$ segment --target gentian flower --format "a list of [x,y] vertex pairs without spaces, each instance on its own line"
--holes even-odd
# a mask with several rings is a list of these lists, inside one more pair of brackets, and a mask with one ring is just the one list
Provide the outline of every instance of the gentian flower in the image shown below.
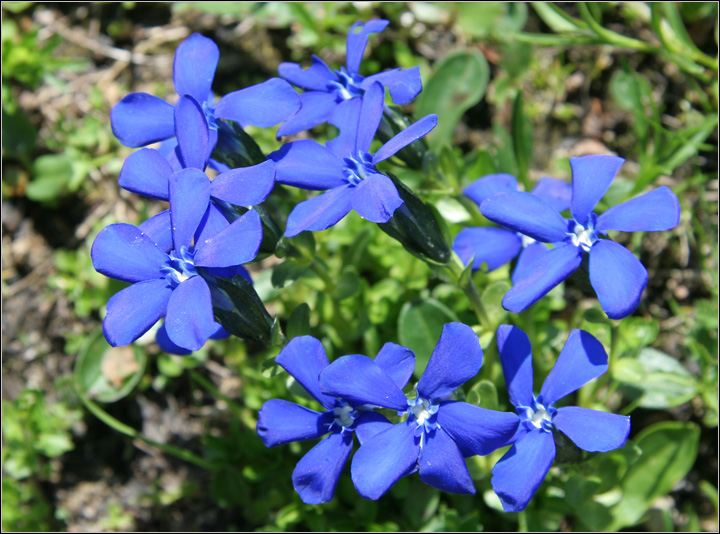
[[363,99],[352,100],[344,109],[343,123],[348,127],[340,135],[325,146],[311,140],[299,140],[284,145],[280,150],[269,155],[269,159],[275,161],[276,181],[280,183],[311,190],[330,190],[325,193],[297,205],[289,215],[285,236],[292,237],[306,230],[317,231],[326,229],[334,225],[353,208],[361,217],[376,223],[385,223],[403,203],[392,180],[377,170],[375,166],[433,129],[437,122],[437,115],[428,115],[388,140],[373,156],[369,150],[383,113],[384,88],[378,83],[374,83],[367,91]]
[[492,485],[506,512],[519,512],[525,508],[546,476],[554,460],[556,452],[553,434],[555,430],[562,432],[580,448],[590,452],[605,452],[624,446],[630,430],[630,417],[573,406],[555,408],[554,404],[608,370],[607,354],[598,340],[588,333],[580,330],[572,330],[553,368],[544,383],[537,398],[533,393],[533,378],[531,346],[527,335],[517,327],[502,324],[497,331],[498,347],[511,403],[515,406],[522,421],[512,447],[493,468]]
[[360,495],[369,499],[379,499],[399,479],[418,470],[423,482],[441,490],[453,493],[476,493],[464,457],[488,453],[509,443],[520,423],[516,414],[496,412],[450,399],[454,390],[477,374],[482,364],[483,353],[477,336],[470,327],[459,323],[445,324],[437,345],[417,386],[417,397],[409,401],[402,390],[408,379],[399,382],[369,358],[357,355],[345,356],[336,360],[320,374],[321,391],[327,395],[341,396],[350,402],[375,405],[396,410],[408,419],[382,430],[363,442],[351,464],[352,480]]
[[400,106],[410,103],[423,90],[418,66],[408,69],[394,69],[366,77],[359,74],[360,64],[367,44],[368,34],[382,32],[389,22],[385,20],[373,20],[366,23],[358,22],[351,27],[347,37],[346,67],[333,71],[319,57],[312,55],[312,66],[305,70],[297,63],[282,63],[278,69],[280,76],[296,86],[305,90],[300,96],[302,104],[299,110],[280,126],[277,133],[278,137],[292,135],[331,120],[333,114],[337,107],[345,101],[361,97],[376,82],[389,89],[393,101]]
[[619,319],[630,315],[638,307],[641,295],[647,284],[647,271],[637,258],[623,246],[605,238],[608,231],[660,231],[672,229],[680,222],[679,200],[670,189],[663,186],[614,207],[599,216],[591,212],[605,193],[625,159],[603,155],[591,155],[570,159],[573,175],[572,196],[570,210],[573,218],[565,220],[556,209],[534,195],[523,192],[502,192],[487,198],[481,205],[481,212],[490,220],[544,243],[556,243],[556,247],[532,263],[532,270],[519,279],[503,299],[503,308],[516,314],[528,308],[578,268],[586,257],[590,282],[596,293],[602,308],[610,319]]
[[[548,247],[525,235],[504,228],[474,227],[461,230],[454,241],[453,248],[465,265],[474,257],[472,270],[476,272],[485,262],[489,273],[517,256],[517,263],[512,276],[513,282],[523,277],[527,272],[528,267],[534,260],[548,251]],[[484,176],[464,188],[464,194],[479,206],[486,199],[496,193],[514,191],[518,190],[517,180],[513,175],[501,173]],[[561,180],[545,177],[539,180],[531,193],[560,212],[569,208],[572,191],[571,185]]]
[[[292,475],[293,486],[305,503],[316,504],[330,501],[344,466],[353,448],[353,434],[357,434],[361,443],[380,430],[392,425],[383,415],[370,411],[371,408],[347,399],[330,397],[321,392],[318,377],[329,362],[322,344],[310,335],[292,339],[274,361],[284,368],[326,410],[317,412],[285,400],[275,399],[265,402],[258,415],[257,432],[265,445],[271,447],[295,441],[316,439],[329,434],[299,461]],[[414,355],[409,349],[387,342],[375,359],[376,364],[400,382],[407,381],[414,368]]]
[[[218,130],[217,119],[233,120],[244,126],[270,127],[283,121],[300,107],[300,100],[294,89],[284,80],[273,78],[264,82],[226,95],[216,105],[211,88],[219,58],[219,49],[212,40],[195,32],[179,45],[175,54],[173,69],[173,82],[179,97],[189,95],[200,105],[210,131],[209,144],[211,153],[217,141]],[[136,92],[127,95],[111,109],[111,123],[114,134],[123,145],[133,148],[143,147],[156,142],[174,138],[175,132],[173,105],[148,93]]]

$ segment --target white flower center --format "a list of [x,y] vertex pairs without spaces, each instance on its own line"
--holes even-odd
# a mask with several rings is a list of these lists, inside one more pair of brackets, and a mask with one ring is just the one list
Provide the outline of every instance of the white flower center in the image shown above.
[[336,407],[333,409],[334,421],[339,425],[344,428],[352,426],[354,419],[350,416],[354,410],[352,406],[347,404],[345,405]]

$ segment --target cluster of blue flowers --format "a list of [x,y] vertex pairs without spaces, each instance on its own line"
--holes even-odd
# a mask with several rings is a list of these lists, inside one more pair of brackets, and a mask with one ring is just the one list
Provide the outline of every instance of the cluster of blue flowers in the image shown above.
[[[250,278],[243,265],[255,259],[263,240],[263,222],[257,207],[267,199],[277,183],[322,193],[296,205],[287,218],[285,237],[332,227],[352,210],[373,223],[388,223],[405,202],[394,181],[375,167],[432,130],[438,122],[435,115],[425,116],[370,152],[384,114],[386,88],[395,104],[409,104],[422,90],[418,68],[396,69],[365,77],[359,71],[369,34],[384,30],[387,20],[355,24],[348,33],[346,66],[334,71],[315,55],[309,68],[285,62],[279,68],[280,77],[216,98],[211,89],[220,50],[212,40],[194,33],[177,48],[172,79],[179,98],[174,105],[144,92],[127,95],[111,111],[112,130],[124,145],[138,149],[125,160],[118,185],[138,195],[169,202],[169,208],[139,225],[113,224],[100,231],[92,247],[93,266],[102,274],[131,284],[110,299],[102,329],[113,346],[132,343],[165,317],[156,337],[163,350],[180,355],[197,350],[209,339],[230,335],[216,320],[229,298],[222,288],[222,279]],[[275,359],[322,407],[322,412],[276,398],[265,403],[258,416],[257,433],[268,447],[326,436],[299,461],[291,479],[305,503],[328,503],[354,447],[354,434],[361,444],[351,461],[351,478],[360,496],[379,499],[400,479],[417,471],[422,482],[451,494],[476,492],[464,458],[511,447],[493,469],[492,484],[506,511],[523,511],[543,480],[555,458],[554,432],[560,431],[580,448],[594,453],[623,446],[631,429],[628,417],[556,403],[608,370],[608,357],[599,341],[585,331],[573,330],[537,397],[534,393],[531,349],[528,337],[517,327],[503,324],[496,333],[509,399],[518,412],[498,412],[453,399],[455,390],[478,374],[484,360],[478,337],[468,325],[446,324],[427,366],[409,399],[404,392],[415,367],[415,354],[408,348],[388,342],[374,359],[359,355],[343,356],[330,363],[321,342],[309,335],[292,339]],[[586,270],[603,310],[615,320],[635,311],[647,282],[647,271],[631,252],[607,237],[609,231],[653,231],[670,229],[679,223],[679,202],[665,186],[596,215],[594,211],[624,160],[611,156],[572,157],[573,184],[544,177],[531,193],[519,191],[515,177],[502,173],[483,177],[464,189],[486,218],[503,226],[463,229],[452,247],[463,262],[493,270],[517,257],[511,288],[502,303],[512,313],[527,309],[578,268]],[[256,165],[234,168],[211,157],[225,136],[233,134],[224,121],[264,128],[279,124],[278,139],[327,122],[337,127],[340,133],[324,145],[309,139],[290,141]],[[205,172],[210,167],[218,174],[212,180]],[[159,149],[140,148],[160,141]]]

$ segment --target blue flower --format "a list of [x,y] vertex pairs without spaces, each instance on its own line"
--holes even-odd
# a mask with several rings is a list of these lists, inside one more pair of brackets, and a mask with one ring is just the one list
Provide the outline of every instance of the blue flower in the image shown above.
[[517,327],[502,324],[497,331],[498,347],[511,403],[515,406],[522,421],[512,447],[493,468],[492,485],[506,512],[517,512],[525,508],[546,476],[554,460],[556,451],[553,430],[558,430],[567,436],[580,448],[592,452],[605,452],[624,446],[630,430],[630,417],[573,406],[556,408],[555,403],[606,372],[608,358],[603,346],[589,333],[579,330],[573,330],[537,397],[533,394],[533,378],[531,346],[527,335]]
[[[300,107],[300,100],[296,92],[286,81],[277,78],[225,95],[216,105],[211,88],[219,58],[219,49],[213,41],[195,32],[179,45],[176,51],[173,68],[173,82],[179,97],[189,95],[200,105],[210,132],[209,146],[211,153],[217,141],[217,119],[233,120],[244,126],[270,127],[283,121]],[[113,107],[110,115],[113,132],[123,145],[136,148],[173,138],[175,134],[174,106],[159,98],[146,93],[130,93]]]
[[[284,368],[314,398],[322,405],[325,411],[316,412],[294,403],[275,398],[265,403],[258,414],[257,432],[265,445],[271,447],[295,441],[314,439],[330,434],[307,453],[298,463],[292,475],[293,485],[303,501],[309,504],[318,504],[330,501],[344,466],[353,448],[353,434],[357,434],[361,444],[379,431],[393,425],[383,416],[371,411],[371,407],[347,399],[330,397],[321,392],[318,377],[329,364],[324,348],[318,340],[308,335],[292,339],[276,358],[276,363]],[[413,370],[414,356],[411,350],[388,342],[376,357],[376,364],[400,381],[407,381]]]
[[[461,230],[454,241],[453,248],[465,265],[474,257],[472,271],[479,270],[482,264],[486,263],[488,271],[492,271],[510,261],[517,256],[518,260],[511,279],[515,282],[527,274],[528,266],[536,259],[548,251],[546,246],[523,234],[502,228],[474,227]],[[491,174],[478,179],[465,188],[464,194],[480,206],[485,199],[497,193],[515,191],[519,190],[515,177],[509,174]],[[544,177],[536,185],[531,193],[561,212],[569,208],[572,191],[570,184],[560,180]]]
[[602,308],[611,319],[620,319],[633,313],[638,306],[643,291],[647,284],[647,271],[637,258],[624,247],[604,237],[608,231],[662,231],[674,228],[680,221],[680,210],[678,198],[669,188],[663,186],[612,208],[599,216],[591,212],[605,193],[625,159],[603,155],[591,155],[570,159],[573,173],[573,188],[570,209],[573,218],[565,220],[557,210],[534,195],[522,192],[502,192],[487,198],[481,205],[481,211],[488,219],[544,243],[553,243],[559,245],[532,263],[532,267],[503,298],[503,305],[506,310],[516,313],[528,308],[578,268],[586,257],[590,282],[596,293]]
[[417,470],[423,482],[441,490],[453,493],[476,493],[464,457],[488,453],[509,443],[519,424],[518,415],[492,411],[462,402],[448,400],[459,386],[477,374],[482,364],[483,353],[477,336],[470,327],[459,323],[449,323],[444,326],[440,339],[416,388],[416,398],[408,400],[402,390],[410,375],[401,380],[370,359],[360,355],[344,356],[335,361],[320,374],[320,385],[322,393],[341,397],[356,404],[369,404],[397,410],[406,420],[382,430],[362,443],[351,464],[352,479],[360,495],[369,499],[379,499],[400,478]]
[[428,115],[396,135],[388,141],[374,154],[369,153],[370,146],[380,122],[383,111],[384,88],[378,83],[374,83],[368,89],[363,99],[351,100],[343,109],[342,123],[346,126],[338,137],[330,141],[324,146],[312,140],[300,140],[286,144],[278,151],[269,155],[269,159],[275,161],[276,181],[280,183],[311,190],[330,190],[325,193],[297,205],[289,215],[285,236],[291,237],[307,230],[315,231],[324,230],[334,225],[353,209],[362,217],[375,223],[385,223],[403,203],[391,179],[377,170],[375,166],[433,129],[437,122],[437,115]]
[[292,135],[331,120],[333,114],[339,105],[346,101],[360,97],[376,82],[389,89],[392,99],[396,104],[403,105],[410,103],[423,90],[418,66],[408,69],[395,69],[366,77],[359,74],[360,63],[367,44],[368,34],[383,31],[388,24],[388,20],[373,20],[366,23],[358,22],[351,27],[347,40],[346,67],[333,71],[318,57],[313,54],[311,66],[305,70],[297,63],[282,63],[278,69],[280,76],[296,86],[305,90],[300,96],[302,104],[300,110],[288,119],[278,130],[277,137]]

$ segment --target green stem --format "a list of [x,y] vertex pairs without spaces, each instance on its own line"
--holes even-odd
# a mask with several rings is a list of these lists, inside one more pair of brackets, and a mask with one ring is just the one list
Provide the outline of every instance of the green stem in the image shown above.
[[191,370],[189,373],[192,380],[197,382],[202,387],[215,397],[226,402],[231,411],[239,418],[242,418],[243,412],[242,407],[226,395],[219,391],[210,380],[207,379],[195,371]]
[[518,512],[518,532],[528,532],[528,523],[526,513],[525,511],[520,511],[522,512]]
[[468,298],[481,326],[490,329],[492,328],[492,324],[479,294],[470,273],[465,273],[465,267],[457,255],[453,253],[451,262],[446,267],[452,276],[454,281],[465,293]]

